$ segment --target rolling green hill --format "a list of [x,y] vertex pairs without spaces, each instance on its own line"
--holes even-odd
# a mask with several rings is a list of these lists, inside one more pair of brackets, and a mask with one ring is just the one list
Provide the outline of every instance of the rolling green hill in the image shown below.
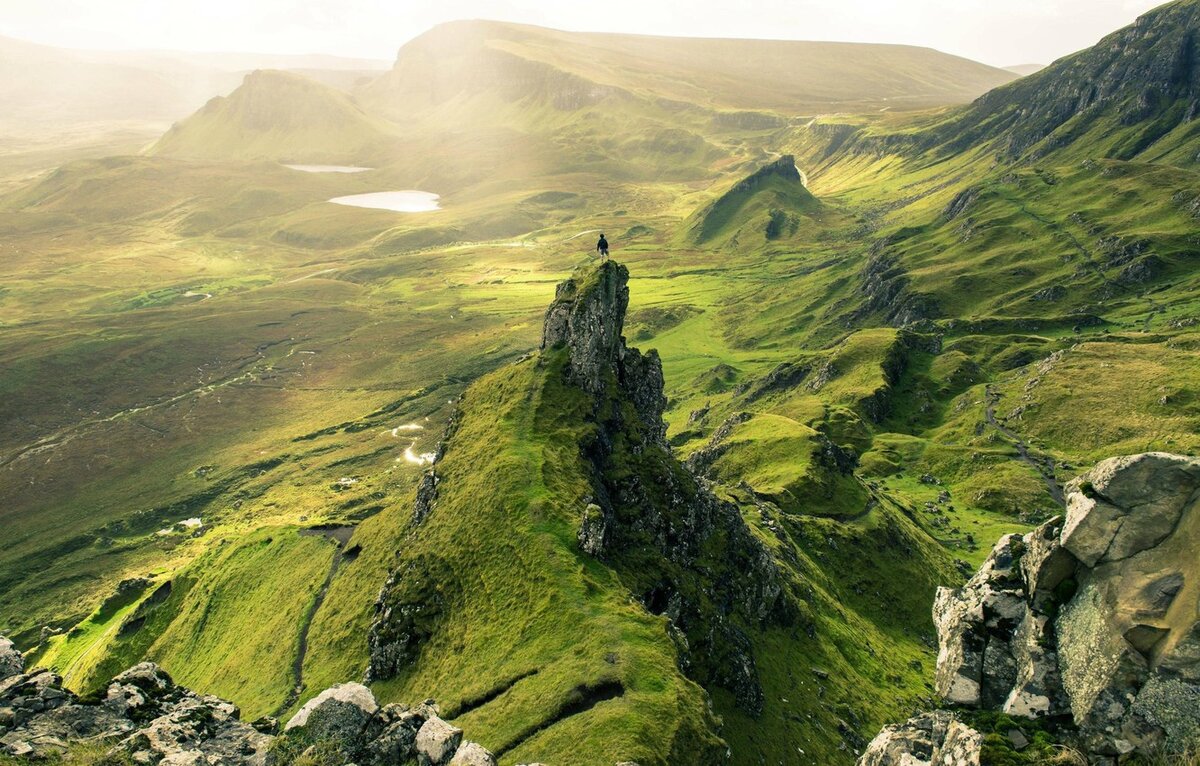
[[499,22],[467,21],[441,25],[402,47],[392,72],[367,86],[365,96],[396,119],[467,93],[477,93],[497,87],[505,94],[525,98],[548,95],[560,107],[572,107],[621,93],[724,111],[747,110],[799,115],[839,111],[873,111],[881,108],[910,109],[966,102],[987,90],[1016,78],[1014,74],[929,49],[908,46],[753,40],[668,38],[630,35],[575,33]]
[[302,76],[278,71],[262,70],[248,75],[241,86],[228,96],[214,98],[197,113],[173,126],[150,150],[151,154],[190,159],[271,159],[296,163],[332,164],[367,161],[385,151],[393,139],[387,124],[368,115],[343,93]]
[[[931,598],[937,584],[958,584],[998,538],[1059,512],[1062,480],[1114,452],[1200,452],[1200,254],[1189,54],[1197,0],[1168,4],[1094,48],[975,100],[995,72],[912,48],[851,46],[851,58],[812,44],[669,40],[571,33],[478,22],[442,26],[403,48],[392,72],[348,95],[293,75],[262,72],[164,137],[155,154],[70,162],[0,197],[0,516],[0,632],[86,690],[138,658],[152,657],[185,683],[233,698],[248,714],[285,714],[326,685],[369,677],[381,700],[416,702],[429,696],[503,762],[673,764],[681,753],[735,763],[847,764],[881,722],[930,704]],[[607,340],[599,374],[579,376],[576,345],[544,330],[547,304],[568,313],[590,296],[610,308],[579,320]],[[443,209],[415,215],[330,205],[331,197],[407,187],[441,193]],[[278,160],[372,165],[357,174],[297,173]],[[587,263],[598,230],[606,232],[623,267]]]

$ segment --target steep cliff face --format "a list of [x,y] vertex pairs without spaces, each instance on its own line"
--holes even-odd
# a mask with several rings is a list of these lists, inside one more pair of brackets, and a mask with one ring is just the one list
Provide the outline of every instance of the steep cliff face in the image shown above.
[[598,431],[581,446],[591,465],[595,494],[581,520],[580,544],[592,555],[611,562],[634,593],[653,614],[666,614],[678,637],[687,670],[703,684],[715,683],[732,691],[742,707],[756,714],[762,711],[763,695],[745,626],[761,627],[789,622],[795,613],[784,592],[782,575],[764,546],[749,532],[737,508],[712,496],[670,453],[665,440],[662,364],[654,350],[645,354],[627,347],[621,333],[628,301],[627,269],[608,261],[581,280],[564,281],[547,313],[543,338],[543,354],[566,349],[568,379],[591,396]]
[[1194,0],[1181,0],[1164,5],[1140,17],[1135,24],[1113,33],[1092,48],[1063,59],[1037,73],[979,97],[960,117],[930,135],[957,150],[1000,137],[1002,152],[1016,157],[1036,146],[1043,152],[1070,144],[1102,124],[1109,134],[1121,135],[1121,130],[1131,128],[1111,149],[1111,156],[1124,159],[1132,158],[1177,128],[1186,128],[1196,116],[1200,100],[1200,60],[1196,30],[1200,28],[1200,4]]
[[[1023,536],[1009,535],[1001,539],[984,565],[962,589],[940,589],[933,610],[940,641],[935,686],[944,701],[966,708],[999,711],[1016,717],[1060,722],[1062,736],[1089,753],[1092,763],[1107,764],[1134,754],[1184,751],[1200,734],[1200,613],[1197,609],[1195,546],[1200,539],[1200,460],[1160,452],[1109,459],[1067,486],[1067,514]],[[918,735],[931,728],[916,719],[903,726],[884,729],[859,762],[866,765],[895,763],[906,752],[927,760],[930,749]]]
[[646,438],[664,448],[666,427],[662,417],[666,402],[663,387],[662,364],[655,350],[644,353],[626,346],[622,333],[629,300],[627,267],[609,260],[581,279],[568,279],[557,287],[555,299],[546,312],[543,330],[542,352],[565,347],[568,351],[568,366],[570,381],[598,399],[610,394],[627,397],[633,405]]

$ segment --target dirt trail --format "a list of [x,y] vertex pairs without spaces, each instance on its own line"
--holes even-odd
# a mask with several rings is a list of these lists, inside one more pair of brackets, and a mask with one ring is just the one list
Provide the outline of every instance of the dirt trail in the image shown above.
[[303,668],[307,653],[309,632],[316,615],[320,609],[342,562],[348,558],[346,546],[355,529],[353,526],[330,526],[305,529],[299,531],[300,536],[323,536],[330,540],[336,547],[329,570],[321,587],[301,622],[297,652],[292,664],[292,672],[294,683],[292,690],[272,715],[279,717],[294,705],[304,691]]
[[1047,456],[1035,453],[1020,435],[1000,423],[995,415],[995,408],[1001,396],[990,384],[986,388],[985,418],[988,424],[994,427],[1007,439],[1013,443],[1021,460],[1035,470],[1042,478],[1055,502],[1060,506],[1065,506],[1065,499],[1062,487],[1058,482],[1053,472],[1053,459]]

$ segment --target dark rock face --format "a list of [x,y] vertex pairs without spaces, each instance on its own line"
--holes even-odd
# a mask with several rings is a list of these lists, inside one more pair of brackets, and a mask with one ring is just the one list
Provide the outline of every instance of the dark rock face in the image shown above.
[[391,573],[380,592],[375,605],[376,615],[368,635],[369,661],[365,676],[367,683],[391,678],[416,659],[421,646],[435,631],[449,599],[445,588],[454,581],[451,567],[438,557],[422,556],[408,562]]
[[[578,538],[583,552],[604,559],[638,583],[647,609],[670,617],[689,672],[703,683],[715,683],[733,691],[742,705],[757,715],[764,701],[749,639],[729,618],[736,614],[751,624],[761,625],[787,619],[788,609],[781,575],[769,554],[750,533],[735,506],[718,500],[675,460],[666,444],[663,414],[666,403],[661,364],[656,353],[627,348],[621,335],[628,301],[628,271],[621,265],[607,261],[587,276],[562,283],[545,317],[543,352],[564,347],[568,350],[567,379],[593,397],[601,428],[594,442],[580,446],[593,467],[594,502],[585,509]],[[716,561],[704,554],[706,543],[716,535],[726,540]],[[648,549],[658,552],[653,562],[627,560],[623,552]],[[798,174],[791,158],[783,158],[769,172]],[[655,572],[654,583],[646,588],[645,577]]]
[[628,272],[626,266],[607,260],[584,278],[566,280],[557,287],[555,299],[546,312],[543,331],[542,350],[564,347],[568,349],[568,368],[571,381],[595,397],[624,393],[632,401],[649,441],[665,446],[666,426],[661,419],[666,405],[661,362],[655,350],[644,354],[626,346],[622,332],[629,301]]
[[883,314],[886,322],[894,327],[902,327],[938,317],[941,312],[935,299],[930,296],[910,289],[910,279],[898,259],[889,249],[888,240],[881,240],[872,250],[872,254],[862,271],[859,292],[864,298],[863,306],[857,314],[858,319],[873,314]]
[[946,702],[1026,717],[1055,717],[1073,724],[1076,739],[1095,764],[1111,764],[1131,753],[1180,752],[1200,736],[1200,615],[1196,610],[1195,546],[1200,537],[1200,460],[1160,452],[1109,459],[1067,485],[1067,514],[1023,536],[1002,537],[981,569],[961,589],[939,589],[933,611],[940,641],[935,686]]

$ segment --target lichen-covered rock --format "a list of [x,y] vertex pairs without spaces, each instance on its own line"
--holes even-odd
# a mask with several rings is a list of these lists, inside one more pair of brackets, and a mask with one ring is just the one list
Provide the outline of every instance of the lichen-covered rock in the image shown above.
[[496,766],[496,761],[492,753],[477,743],[464,741],[458,748],[448,766]]
[[980,766],[983,738],[981,733],[958,720],[953,720],[949,725],[944,740],[935,747],[932,763],[938,766]]
[[198,696],[189,692],[170,706],[165,713],[146,724],[117,744],[113,751],[124,752],[139,764],[249,764],[253,766],[263,764],[273,738],[261,733],[241,720],[237,706],[213,696]]
[[165,700],[173,695],[177,687],[169,675],[154,663],[141,663],[132,667],[113,678],[106,690],[103,705],[118,714],[134,720],[148,720],[160,714]]
[[858,766],[914,766],[931,764],[936,747],[943,742],[954,716],[944,710],[918,715],[901,724],[891,724],[884,727],[867,746],[858,760]]
[[45,669],[35,669],[29,673],[12,676],[0,682],[0,725],[0,732],[19,728],[39,714],[73,703],[75,699],[75,695],[62,687],[62,678],[57,674]]
[[1016,679],[1017,669],[1011,646],[1012,637],[1029,612],[1020,576],[1019,561],[1025,545],[1019,535],[1006,535],[996,546],[977,574],[960,589],[939,588],[935,600],[933,615],[939,638],[939,651],[935,683],[938,693],[950,703],[965,705],[996,705],[1003,702]]
[[1067,519],[1061,535],[1062,546],[1091,568],[1106,562],[1119,561],[1156,546],[1174,532],[1185,510],[1196,502],[1195,494],[1200,485],[1200,460],[1163,453],[1147,453],[1106,460],[1068,485]]
[[463,730],[455,727],[437,716],[431,716],[420,728],[416,737],[416,749],[419,766],[447,766],[462,741]]
[[1003,705],[1004,712],[1015,716],[1034,718],[1065,713],[1067,709],[1058,668],[1058,660],[1053,641],[1053,627],[1049,617],[1030,610],[1011,640],[1012,653],[1016,666],[1016,677],[1010,692]]
[[359,683],[342,683],[325,690],[304,704],[301,708],[285,725],[285,731],[303,727],[312,739],[336,742],[344,752],[354,753],[366,744],[365,733],[379,709],[378,703],[371,690]]
[[[935,686],[946,701],[1028,717],[1069,715],[1077,730],[1077,743],[1104,764],[1134,753],[1179,752],[1200,735],[1200,589],[1195,552],[1200,543],[1200,460],[1160,452],[1105,460],[1067,486],[1067,518],[1052,520],[1022,538],[1011,534],[1001,539],[983,566],[960,590],[939,589],[933,611],[940,644]],[[953,762],[971,763],[970,756],[955,755]]]
[[0,681],[23,673],[25,668],[23,657],[10,640],[0,635]]
[[389,704],[378,715],[381,733],[365,746],[362,755],[362,761],[373,766],[390,766],[412,760],[416,754],[416,738],[418,732],[430,714],[422,705],[415,709],[409,709],[406,705]]

